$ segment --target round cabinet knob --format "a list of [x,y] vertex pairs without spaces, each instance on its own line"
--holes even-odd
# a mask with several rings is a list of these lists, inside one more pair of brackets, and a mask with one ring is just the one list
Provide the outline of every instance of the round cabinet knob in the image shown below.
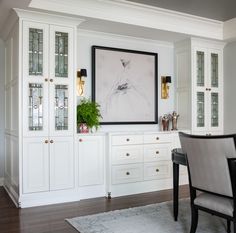
[[48,80],[49,79],[45,78],[45,82],[48,82]]
[[54,141],[52,140],[50,140],[50,143],[54,143]]
[[156,169],[156,172],[159,172],[159,169]]
[[156,140],[159,140],[159,137],[156,137]]
[[208,91],[208,88],[206,88],[206,91]]
[[48,144],[48,140],[45,140],[45,143]]
[[80,138],[79,141],[80,142],[84,141]]
[[207,89],[210,91],[211,91],[211,88]]
[[126,172],[126,175],[130,175],[130,172]]
[[53,79],[50,79],[50,82],[53,82]]
[[159,151],[156,151],[156,154],[159,154]]
[[130,154],[128,153],[126,153],[126,156],[130,156]]
[[125,140],[128,142],[131,140],[128,138]]

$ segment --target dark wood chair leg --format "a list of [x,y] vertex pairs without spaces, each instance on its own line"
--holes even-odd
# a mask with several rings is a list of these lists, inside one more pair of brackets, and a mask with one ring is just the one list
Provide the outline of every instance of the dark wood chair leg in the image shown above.
[[227,220],[227,233],[230,233],[231,231],[231,221],[229,220]]
[[174,189],[173,196],[173,202],[174,216],[174,220],[177,221],[178,219],[178,210],[179,188],[179,164],[173,163],[173,191]]
[[190,233],[195,233],[197,228],[198,222],[198,209],[196,208],[192,205],[191,208],[192,217],[191,228]]
[[234,229],[234,233],[236,233],[236,220],[234,220],[233,223]]

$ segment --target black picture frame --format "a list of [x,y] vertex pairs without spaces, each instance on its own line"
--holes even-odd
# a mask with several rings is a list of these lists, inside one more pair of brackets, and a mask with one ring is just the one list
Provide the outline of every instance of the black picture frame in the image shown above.
[[[93,45],[92,48],[92,100],[97,102],[100,105],[102,117],[100,124],[105,125],[132,124],[158,124],[158,54],[151,52],[133,50],[100,46]],[[118,66],[119,60],[121,68],[124,75],[126,67],[130,66],[130,63],[137,61],[137,64],[135,64],[133,70],[135,74],[125,79],[124,83],[119,84],[112,90],[111,80],[120,79],[115,77],[120,71],[113,70],[113,68]],[[111,101],[110,107],[112,108],[106,107],[106,114],[104,119],[104,101],[101,101],[101,95],[108,92],[107,88],[111,88],[112,92],[107,98],[103,97],[107,101]],[[122,110],[121,106],[128,110],[127,100],[123,101],[125,106],[116,103],[115,98],[120,100],[125,95],[131,97],[126,99],[131,99],[134,101],[130,101],[130,108],[133,108],[132,111]],[[138,90],[141,82],[150,89],[146,90],[144,89]],[[144,114],[140,108],[151,109]],[[137,79],[139,84],[135,86],[132,79]],[[114,114],[114,110],[122,116],[120,118]],[[148,67],[138,66],[139,62],[140,63]],[[135,96],[138,96],[136,105],[135,102]],[[132,119],[131,112],[133,112],[134,121]],[[108,113],[111,109],[113,116]],[[142,77],[139,76],[142,74],[147,74]],[[140,102],[145,103],[145,100],[147,104],[140,104]],[[114,61],[110,58],[114,56]],[[135,95],[132,97],[132,91]],[[133,110],[135,105],[137,109]],[[126,113],[129,112],[129,117]],[[112,97],[113,99],[113,106],[112,103]],[[150,82],[148,84],[144,82]]]

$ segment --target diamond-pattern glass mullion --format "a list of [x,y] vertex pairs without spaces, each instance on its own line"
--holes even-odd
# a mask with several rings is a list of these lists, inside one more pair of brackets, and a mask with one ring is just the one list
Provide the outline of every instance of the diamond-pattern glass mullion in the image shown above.
[[55,85],[55,129],[56,131],[61,130],[68,130],[68,85]]
[[29,130],[32,131],[42,131],[43,129],[43,84],[33,83],[29,83],[29,87],[28,106],[28,120]]
[[218,76],[219,78],[218,73],[218,54],[211,53],[211,85],[212,87],[216,87],[217,89],[218,85]]
[[218,93],[211,93],[211,126],[214,127],[218,127],[219,125],[219,102]]
[[200,51],[197,51],[197,55],[196,53],[197,59],[197,86],[201,86],[200,87],[204,86],[205,81],[204,72],[205,67],[204,66],[204,52]]
[[29,57],[29,75],[40,76],[44,75],[43,74],[43,30],[41,29],[29,28],[29,49],[28,53]]
[[56,32],[55,33],[55,77],[67,78],[68,76],[68,33]]
[[197,92],[197,127],[204,127],[205,125],[205,97],[204,92]]

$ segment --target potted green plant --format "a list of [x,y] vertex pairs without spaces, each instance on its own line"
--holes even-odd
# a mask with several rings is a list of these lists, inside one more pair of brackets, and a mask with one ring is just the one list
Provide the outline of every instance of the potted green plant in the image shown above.
[[99,126],[99,120],[101,117],[100,109],[100,105],[97,103],[88,99],[82,99],[80,103],[77,107],[77,125],[80,133],[86,133],[93,129],[94,128],[97,130]]

